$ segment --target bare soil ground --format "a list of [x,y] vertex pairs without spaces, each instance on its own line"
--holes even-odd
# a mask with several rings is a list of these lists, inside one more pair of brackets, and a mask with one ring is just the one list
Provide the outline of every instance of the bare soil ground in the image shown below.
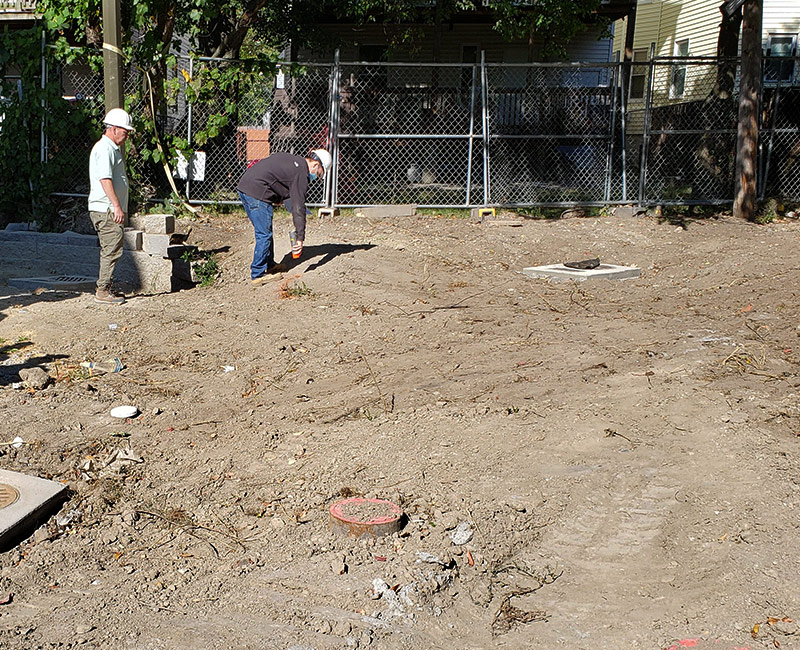
[[[59,512],[29,538],[0,556],[0,648],[214,649],[649,648],[788,648],[800,646],[799,440],[798,222],[759,226],[723,217],[674,223],[643,216],[527,221],[519,228],[429,216],[376,220],[353,217],[311,221],[304,258],[282,279],[255,289],[248,282],[253,231],[242,215],[194,223],[191,242],[219,253],[223,273],[212,286],[166,295],[135,297],[122,307],[97,305],[88,294],[0,294],[0,443],[21,436],[29,445],[0,445],[0,467],[68,483],[70,496]],[[401,505],[409,519],[401,533],[379,538],[345,536],[329,526],[329,505],[349,494],[379,497]],[[522,267],[598,256],[604,262],[639,266],[638,279],[555,283],[521,276]],[[43,391],[14,388],[20,368],[39,366],[60,379]],[[125,363],[123,372],[85,378],[78,363],[113,357]],[[112,406],[135,404],[142,414],[126,422],[111,418]],[[288,252],[287,219],[276,222],[278,251]]]

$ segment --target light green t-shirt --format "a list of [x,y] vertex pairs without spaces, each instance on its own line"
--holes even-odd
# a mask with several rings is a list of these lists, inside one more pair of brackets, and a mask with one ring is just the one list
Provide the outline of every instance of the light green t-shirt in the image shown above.
[[101,184],[101,179],[108,178],[112,180],[112,184],[123,211],[127,214],[128,208],[128,181],[125,169],[125,164],[119,146],[104,134],[91,150],[89,163],[90,191],[88,201],[88,207],[89,211],[106,212],[112,205]]

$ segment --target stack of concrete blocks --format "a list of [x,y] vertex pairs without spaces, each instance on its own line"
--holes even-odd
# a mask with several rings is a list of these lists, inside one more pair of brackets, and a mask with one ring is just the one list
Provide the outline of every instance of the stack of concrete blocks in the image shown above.
[[182,258],[187,251],[195,251],[197,247],[171,244],[175,226],[173,214],[152,214],[131,217],[129,227],[124,228],[123,239],[123,255],[118,264],[115,273],[115,282],[146,293],[164,293],[190,287],[196,282],[190,262]]

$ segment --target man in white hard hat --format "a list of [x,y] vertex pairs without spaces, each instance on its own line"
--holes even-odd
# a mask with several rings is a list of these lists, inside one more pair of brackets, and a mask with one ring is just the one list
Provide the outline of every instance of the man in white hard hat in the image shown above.
[[292,246],[292,257],[300,258],[305,237],[306,215],[306,198],[309,182],[322,177],[330,169],[332,160],[329,152],[324,149],[314,149],[306,157],[285,153],[275,153],[248,168],[241,178],[237,188],[243,206],[254,228],[255,240],[253,259],[251,266],[251,280],[254,285],[261,285],[271,277],[277,277],[286,267],[275,262],[272,224],[274,204],[284,203],[292,214],[295,234]]
[[124,296],[116,294],[112,288],[112,277],[115,266],[122,254],[123,226],[128,208],[129,187],[123,155],[123,148],[129,134],[134,131],[129,114],[120,107],[108,111],[103,121],[105,129],[102,137],[94,146],[91,152],[89,164],[90,190],[88,204],[91,220],[98,234],[100,245],[100,268],[95,297],[96,303],[119,304],[126,302]]

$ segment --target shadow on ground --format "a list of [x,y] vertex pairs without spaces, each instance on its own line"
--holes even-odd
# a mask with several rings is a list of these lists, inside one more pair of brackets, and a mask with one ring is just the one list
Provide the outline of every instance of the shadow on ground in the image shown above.
[[42,302],[57,302],[77,297],[82,295],[91,297],[91,294],[86,294],[78,291],[50,290],[33,292],[15,289],[8,286],[0,286],[0,320],[6,318],[11,308],[25,309],[34,304]]
[[338,256],[360,250],[368,250],[375,247],[375,244],[324,244],[308,246],[303,248],[302,260],[294,260],[288,252],[281,261],[290,270],[307,260],[318,257],[322,258],[308,266],[306,272],[315,270]]

